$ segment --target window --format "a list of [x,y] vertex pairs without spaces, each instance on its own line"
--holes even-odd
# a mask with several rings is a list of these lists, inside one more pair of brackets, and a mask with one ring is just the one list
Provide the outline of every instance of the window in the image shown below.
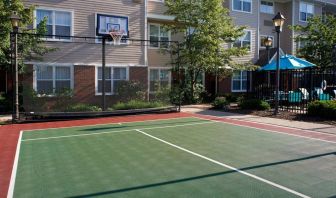
[[251,31],[244,31],[246,33],[243,36],[233,43],[233,46],[236,47],[241,48],[245,48],[249,49],[250,52],[251,50]]
[[[106,67],[105,70],[105,93],[111,95],[115,93],[116,93],[118,86],[122,81],[127,81],[128,79],[128,69],[125,67]],[[97,67],[96,74],[97,81],[96,82],[96,94],[101,94],[102,92],[102,67]]]
[[302,49],[303,48],[306,46],[308,41],[304,39],[301,39],[297,41],[297,47],[296,52],[299,53],[300,53],[300,52]]
[[260,12],[264,13],[273,14],[274,14],[274,2],[268,1],[264,1],[262,0],[260,6]]
[[150,83],[149,83],[150,88],[150,92],[155,92],[161,89],[162,88],[169,87],[170,85],[170,71],[167,69],[150,69]]
[[[46,35],[50,35],[45,37],[51,39],[64,40],[70,40],[70,36],[72,35],[72,14],[71,12],[63,11],[47,10],[41,9],[37,9],[36,12],[36,25],[38,26],[43,19],[46,18],[47,22],[47,31]],[[54,36],[49,36],[51,35],[56,35]]]
[[72,89],[72,75],[72,67],[68,66],[35,66],[36,78],[36,83],[35,90],[36,90],[38,94],[44,94],[49,95],[62,92],[67,90]]
[[[167,48],[169,44],[170,38],[170,32],[164,29],[161,25],[155,24],[150,24],[149,27],[149,33],[150,47],[157,48]],[[162,42],[163,41],[168,41],[166,42]],[[157,42],[160,41],[162,41],[161,42]]]
[[267,37],[271,37],[272,41],[273,41],[272,44],[271,49],[274,45],[274,37],[272,36],[267,36],[261,35],[260,38],[260,47],[264,47],[265,49],[266,45],[265,47],[264,42],[267,38]]
[[307,22],[309,18],[313,17],[314,13],[314,6],[315,5],[304,2],[300,2],[300,21]]
[[232,82],[232,92],[242,92],[247,90],[247,72],[245,71],[235,71],[234,73],[233,71]]
[[235,11],[250,12],[252,11],[252,0],[232,0],[233,10]]

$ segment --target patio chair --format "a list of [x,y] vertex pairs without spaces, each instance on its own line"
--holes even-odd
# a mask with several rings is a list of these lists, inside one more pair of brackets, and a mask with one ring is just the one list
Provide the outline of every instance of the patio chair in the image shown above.
[[291,103],[298,103],[302,102],[303,94],[300,92],[296,91],[294,92],[289,92],[288,95],[288,102]]
[[299,88],[299,89],[303,95],[302,99],[304,100],[308,100],[309,98],[309,91],[308,93],[307,89],[303,88]]
[[321,100],[322,101],[331,100],[331,96],[329,94],[325,93],[321,94],[318,95],[320,101]]

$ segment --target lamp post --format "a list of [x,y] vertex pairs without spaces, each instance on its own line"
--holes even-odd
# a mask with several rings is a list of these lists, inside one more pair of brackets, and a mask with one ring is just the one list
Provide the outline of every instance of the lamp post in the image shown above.
[[280,75],[280,34],[282,31],[283,26],[285,21],[285,18],[279,11],[276,16],[272,19],[274,24],[275,30],[277,33],[277,53],[276,72],[276,93],[275,106],[274,113],[275,115],[279,113],[279,93]]
[[[272,47],[273,41],[271,37],[267,36],[265,40],[264,39],[263,43],[266,48],[267,54],[267,64],[269,64],[270,60],[270,47]],[[267,75],[267,81],[269,87],[270,84],[270,73],[268,70]]]
[[14,84],[15,88],[14,93],[13,99],[14,97],[14,111],[12,117],[12,121],[14,122],[18,121],[19,117],[19,100],[18,77],[18,50],[17,41],[19,26],[19,21],[22,19],[15,13],[17,12],[13,12],[13,13],[10,17],[10,18],[12,25],[13,30],[11,34],[11,35],[13,39],[13,43],[14,59],[13,57],[14,63]]
[[336,67],[336,44],[334,44],[332,51],[332,58],[333,60],[332,59],[333,65],[333,67]]

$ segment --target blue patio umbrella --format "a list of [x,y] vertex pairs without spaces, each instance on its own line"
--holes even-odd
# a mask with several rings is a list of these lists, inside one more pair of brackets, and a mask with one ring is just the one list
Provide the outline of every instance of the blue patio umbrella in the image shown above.
[[[280,70],[290,70],[299,69],[303,69],[311,67],[315,67],[316,65],[300,58],[298,58],[292,55],[285,55],[280,57]],[[260,68],[259,70],[264,71],[269,71],[276,70],[276,60],[275,58],[272,62]]]

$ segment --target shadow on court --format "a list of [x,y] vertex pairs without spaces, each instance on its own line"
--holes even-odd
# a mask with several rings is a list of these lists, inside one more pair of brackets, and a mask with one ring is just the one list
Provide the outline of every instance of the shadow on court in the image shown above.
[[[108,130],[114,129],[127,128],[135,128],[140,126],[143,127],[147,127],[160,126],[164,125],[163,126],[171,124],[174,125],[183,124],[187,124],[196,123],[205,120],[197,120],[193,121],[174,121],[174,123],[151,123],[139,125],[135,125],[131,123],[133,125],[123,125],[128,123],[122,123],[122,125],[120,125],[114,124],[118,126],[108,126],[100,127],[90,128],[80,129],[80,131],[91,131]],[[159,122],[160,120],[156,121],[154,122]],[[146,122],[145,120],[144,122]]]
[[[73,198],[92,197],[106,195],[110,194],[119,193],[136,190],[148,188],[157,187],[165,185],[180,183],[194,180],[207,178],[211,177],[220,176],[233,173],[234,173],[238,172],[234,170],[228,170],[230,171],[226,171],[197,176],[174,180],[156,183],[150,184],[131,187],[113,190],[107,191],[88,194],[79,195],[68,197],[69,198]],[[272,166],[289,163],[294,162],[302,161],[312,159],[326,156],[331,155],[336,155],[336,150],[335,152],[331,152],[322,154],[314,155],[301,158],[270,163],[259,165],[238,169],[244,171],[261,168],[265,167]]]

